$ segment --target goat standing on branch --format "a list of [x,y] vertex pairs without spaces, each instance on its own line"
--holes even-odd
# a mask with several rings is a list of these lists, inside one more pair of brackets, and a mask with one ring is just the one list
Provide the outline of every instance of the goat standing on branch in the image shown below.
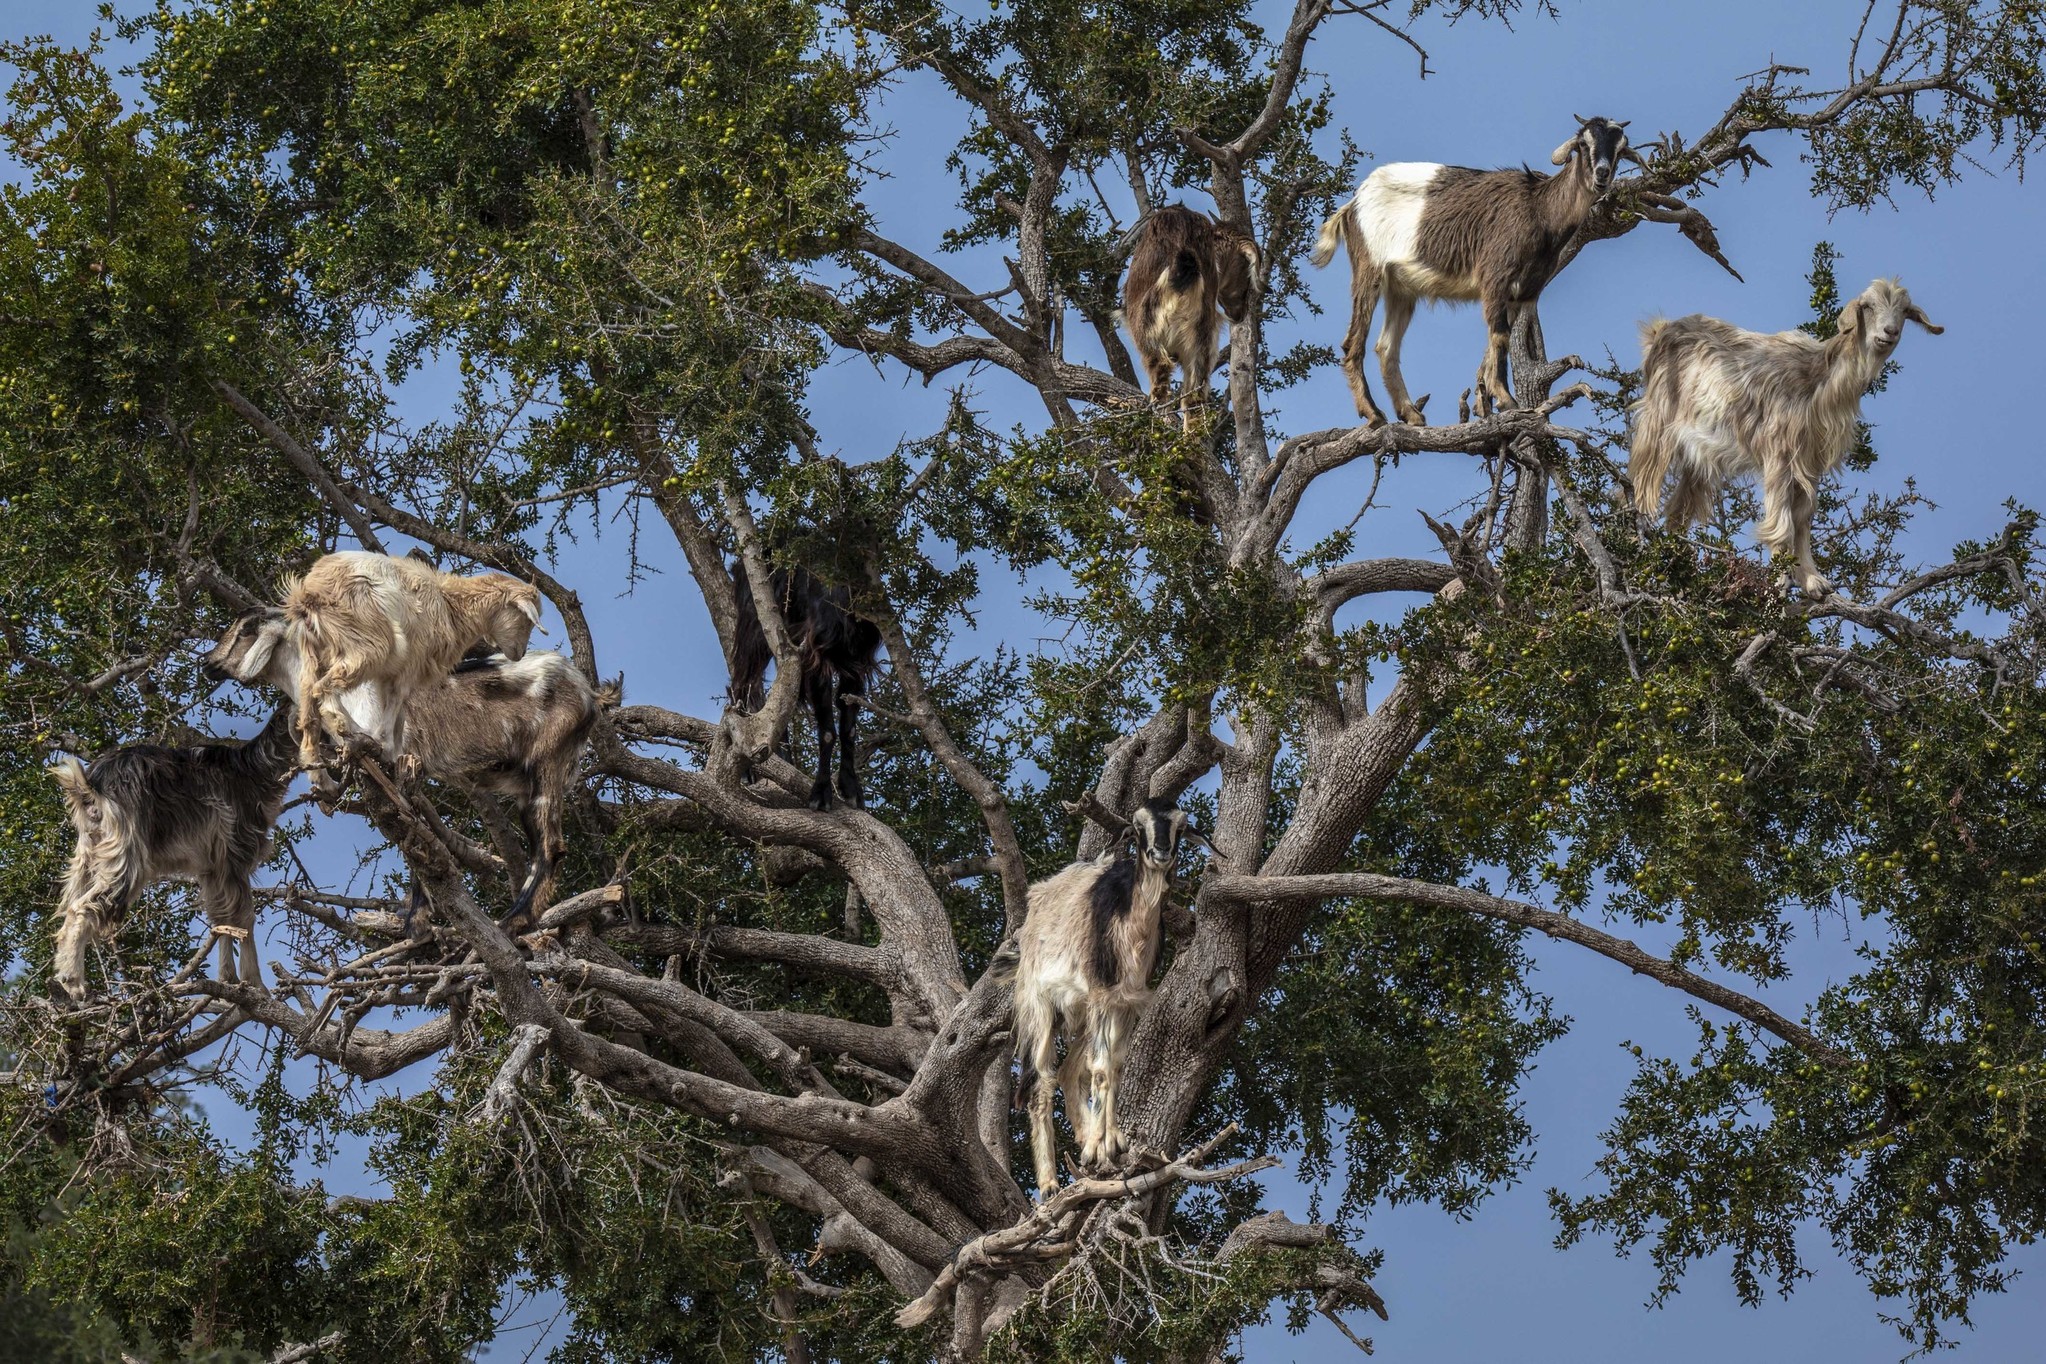
[[1247,318],[1261,267],[1261,252],[1248,234],[1177,203],[1158,210],[1140,227],[1124,288],[1122,315],[1149,378],[1152,401],[1161,403],[1167,398],[1174,366],[1184,371],[1180,407],[1183,428],[1191,428],[1195,411],[1206,403],[1219,345],[1221,317],[1235,324]]
[[1812,557],[1811,530],[1818,483],[1844,460],[1859,435],[1861,398],[1881,375],[1908,319],[1933,334],[1942,333],[1897,281],[1877,279],[1840,313],[1834,337],[1824,341],[1800,331],[1760,334],[1702,315],[1650,322],[1643,329],[1643,393],[1635,405],[1630,472],[1635,506],[1652,517],[1662,502],[1665,480],[1673,470],[1677,481],[1669,502],[1668,523],[1682,531],[1705,519],[1720,488],[1735,477],[1754,473],[1761,481],[1764,511],[1756,537],[1772,554],[1794,554],[1801,590],[1816,596],[1832,590]]
[[237,981],[236,943],[248,983],[263,984],[254,937],[255,910],[250,878],[265,854],[293,772],[292,706],[278,707],[260,733],[247,741],[180,747],[140,744],[120,748],[85,766],[66,755],[48,769],[66,801],[77,840],[59,906],[60,919],[53,974],[57,986],[76,1001],[86,997],[85,960],[88,947],[117,933],[127,911],[148,887],[167,878],[196,881],[209,923],[219,930],[219,970],[222,981]]
[[[552,898],[555,870],[564,852],[563,808],[601,704],[616,704],[615,686],[596,689],[561,654],[541,650],[514,660],[498,656],[463,661],[452,674],[413,693],[408,705],[403,755],[430,778],[510,798],[517,808],[528,847],[528,867],[506,921],[517,926],[545,911]],[[208,676],[273,687],[290,696],[299,694],[303,663],[294,628],[282,610],[260,607],[238,617],[202,661]],[[335,697],[355,729],[375,734],[388,728],[379,687],[364,684]]]
[[[809,802],[816,811],[831,808],[834,792],[831,771],[835,741],[838,746],[837,794],[863,809],[864,798],[857,768],[857,710],[877,667],[881,633],[872,623],[853,614],[848,589],[826,586],[801,567],[775,569],[769,586],[799,655],[803,687],[818,730],[819,758]],[[734,560],[729,566],[736,594],[733,701],[756,711],[763,702],[763,682],[773,654],[757,613],[742,561]]]
[[1479,412],[1488,416],[1497,404],[1514,405],[1506,365],[1511,332],[1520,310],[1533,307],[1556,272],[1565,245],[1610,189],[1619,161],[1642,162],[1623,133],[1627,123],[1579,118],[1579,132],[1552,152],[1551,162],[1564,168],[1546,177],[1526,167],[1488,171],[1430,163],[1389,163],[1368,175],[1352,200],[1324,222],[1311,258],[1316,267],[1329,263],[1339,242],[1347,248],[1351,266],[1352,316],[1341,360],[1360,414],[1375,426],[1386,421],[1369,394],[1362,357],[1371,320],[1382,292],[1386,315],[1374,349],[1398,420],[1422,425],[1426,398],[1410,400],[1399,366],[1400,347],[1417,299],[1481,302],[1490,340],[1476,382]]
[[[1014,969],[1014,1047],[1020,1066],[1015,1100],[1029,1112],[1032,1150],[1040,1198],[1048,1197],[1058,1184],[1050,1079],[1055,1073],[1079,1144],[1082,1169],[1118,1168],[1128,1146],[1116,1120],[1116,1090],[1134,1027],[1153,994],[1150,982],[1161,948],[1160,916],[1182,840],[1209,845],[1170,802],[1152,801],[1135,811],[1127,845],[1104,859],[1075,863],[1030,889],[1028,913],[1013,946],[997,955],[997,969]],[[1061,1034],[1067,1043],[1064,1064],[1057,1062],[1056,1045]]]
[[288,584],[285,608],[303,655],[298,702],[302,766],[321,766],[320,731],[345,748],[350,738],[349,716],[335,696],[366,684],[381,689],[377,711],[384,727],[374,736],[392,762],[403,752],[407,705],[415,693],[443,682],[470,648],[478,642],[490,643],[514,662],[522,657],[541,612],[538,589],[500,572],[466,576],[444,573],[417,559],[346,550],[321,557],[301,579]]

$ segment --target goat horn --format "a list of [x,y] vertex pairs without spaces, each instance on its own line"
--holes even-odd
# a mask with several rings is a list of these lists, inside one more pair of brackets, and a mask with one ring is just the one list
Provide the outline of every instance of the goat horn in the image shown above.
[[1624,129],[1628,127],[1632,120],[1623,120],[1625,121],[1612,122],[1610,126],[1620,129]]
[[1588,124],[1590,120],[1582,116],[1577,115],[1573,113],[1572,116],[1581,126]]

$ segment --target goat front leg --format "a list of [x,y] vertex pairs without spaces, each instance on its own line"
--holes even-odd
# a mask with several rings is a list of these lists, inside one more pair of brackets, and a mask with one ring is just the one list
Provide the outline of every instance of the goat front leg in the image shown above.
[[1120,1129],[1116,1111],[1116,1101],[1122,1063],[1127,1053],[1129,1037],[1128,1020],[1121,1010],[1102,1010],[1086,1053],[1090,1099],[1094,1127],[1092,1156],[1083,1149],[1082,1161],[1093,1168],[1105,1170],[1120,1168],[1127,1156],[1128,1142]]
[[1219,347],[1219,337],[1214,312],[1209,308],[1195,327],[1194,334],[1184,368],[1184,382],[1180,403],[1182,432],[1191,432],[1199,425],[1210,400],[1212,376]]
[[1812,521],[1815,511],[1815,491],[1800,483],[1793,484],[1790,517],[1793,533],[1793,545],[1802,592],[1815,598],[1830,595],[1835,589],[1816,564],[1812,547]]
[[1508,373],[1508,356],[1515,309],[1503,298],[1488,297],[1483,304],[1488,333],[1486,354],[1478,375],[1478,416],[1488,417],[1501,408],[1512,408],[1518,405],[1511,390]]

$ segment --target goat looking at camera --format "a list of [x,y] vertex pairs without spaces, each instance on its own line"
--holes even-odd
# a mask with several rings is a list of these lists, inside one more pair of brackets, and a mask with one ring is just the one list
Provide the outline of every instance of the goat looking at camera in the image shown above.
[[1386,315],[1375,347],[1391,401],[1400,422],[1423,424],[1422,404],[1410,399],[1400,370],[1399,351],[1417,299],[1481,302],[1490,341],[1476,384],[1479,412],[1514,403],[1507,372],[1507,350],[1516,316],[1534,305],[1555,273],[1563,247],[1610,189],[1620,160],[1642,164],[1623,132],[1627,123],[1579,118],[1579,132],[1552,152],[1551,163],[1564,168],[1547,177],[1527,167],[1487,171],[1432,163],[1389,163],[1373,171],[1350,201],[1324,223],[1310,258],[1315,266],[1327,265],[1339,243],[1346,245],[1351,265],[1352,317],[1341,357],[1359,413],[1375,426],[1386,420],[1371,398],[1362,359],[1372,315],[1382,292]]
[[403,752],[407,704],[416,692],[442,682],[478,641],[498,648],[513,662],[522,657],[541,612],[538,589],[500,572],[465,576],[440,572],[422,560],[358,551],[326,554],[301,579],[288,583],[285,609],[303,656],[298,702],[302,766],[318,768],[322,730],[344,750],[350,739],[349,717],[335,696],[369,684],[381,689],[378,708],[382,729],[374,735],[392,762]]
[[238,981],[236,944],[248,984],[263,984],[254,937],[255,909],[250,877],[263,859],[293,771],[292,706],[277,708],[260,734],[246,741],[179,747],[139,744],[116,749],[85,766],[66,755],[48,769],[66,801],[77,840],[59,906],[60,923],[53,966],[55,984],[75,1001],[86,996],[85,961],[88,947],[117,933],[128,910],[149,886],[168,878],[196,881],[209,923],[233,932],[219,936],[219,975],[224,982]]
[[1773,554],[1795,554],[1800,589],[1815,596],[1831,590],[1812,557],[1811,528],[1818,484],[1850,453],[1859,433],[1861,400],[1891,357],[1907,319],[1933,334],[1942,333],[1896,280],[1877,279],[1840,313],[1835,336],[1824,341],[1800,331],[1757,334],[1699,314],[1644,326],[1643,393],[1633,408],[1635,423],[1629,462],[1634,503],[1652,517],[1663,500],[1665,479],[1675,471],[1667,522],[1682,531],[1705,519],[1721,486],[1739,476],[1759,475],[1765,509],[1755,535]]
[[[864,801],[857,760],[857,709],[876,670],[881,637],[876,625],[853,614],[848,589],[826,586],[801,567],[773,569],[769,586],[800,659],[802,688],[812,710],[818,734],[819,759],[808,804],[817,811],[830,808],[834,792],[831,768],[835,743],[838,754],[837,794],[863,809]],[[729,568],[736,593],[737,616],[734,629],[733,702],[756,710],[763,704],[765,671],[775,661],[756,609],[742,561],[733,560]]]
[[1195,411],[1206,403],[1219,345],[1221,317],[1237,324],[1247,318],[1261,262],[1260,251],[1248,234],[1177,203],[1157,210],[1139,231],[1124,286],[1122,314],[1148,376],[1153,402],[1165,400],[1175,365],[1184,372],[1180,408],[1183,428],[1191,426]]
[[[1151,801],[1134,812],[1127,845],[1101,859],[1076,863],[1030,888],[1027,916],[1012,945],[997,954],[994,970],[1014,973],[1014,1050],[1020,1064],[1015,1101],[1029,1112],[1032,1151],[1040,1199],[1057,1187],[1056,1139],[1052,1116],[1052,1076],[1065,1097],[1066,1111],[1080,1145],[1080,1165],[1091,1170],[1121,1165],[1128,1146],[1116,1120],[1116,1093],[1134,1027],[1153,994],[1150,982],[1161,948],[1161,912],[1182,840],[1207,846],[1207,840],[1189,825],[1185,813],[1166,801]],[[1062,1067],[1056,1047],[1061,1034],[1067,1047]]]
[[[518,810],[528,849],[528,867],[506,922],[523,925],[545,910],[552,899],[555,869],[564,852],[563,809],[600,706],[617,702],[616,685],[595,688],[560,654],[541,650],[513,660],[497,655],[463,661],[451,674],[412,693],[404,727],[405,754],[429,778],[510,798]],[[256,608],[237,617],[202,661],[208,676],[273,687],[288,696],[299,693],[303,660],[290,620],[277,608]],[[366,684],[339,694],[336,700],[356,729],[373,734],[388,729],[379,688]]]

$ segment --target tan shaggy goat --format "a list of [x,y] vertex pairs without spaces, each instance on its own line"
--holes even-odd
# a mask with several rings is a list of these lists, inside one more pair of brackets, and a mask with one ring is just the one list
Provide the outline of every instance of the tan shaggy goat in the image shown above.
[[[1152,997],[1151,978],[1161,949],[1161,912],[1181,842],[1208,843],[1170,802],[1153,801],[1135,811],[1127,845],[1101,859],[1073,864],[1030,889],[1027,917],[1012,946],[997,955],[994,970],[1014,973],[1014,1049],[1020,1063],[1016,1101],[1029,1112],[1032,1150],[1040,1199],[1057,1187],[1056,1139],[1052,1113],[1054,1075],[1080,1146],[1080,1166],[1092,1170],[1120,1166],[1128,1147],[1116,1119],[1116,1095],[1123,1063],[1137,1022]],[[1062,1066],[1055,1050],[1061,1035],[1067,1047]]]
[[405,703],[422,688],[441,684],[473,645],[486,642],[515,662],[524,655],[530,634],[541,616],[538,589],[500,572],[465,576],[441,572],[419,559],[348,550],[324,556],[300,580],[288,584],[284,611],[294,628],[303,657],[298,700],[301,764],[316,769],[322,762],[319,737],[323,729],[338,747],[347,745],[353,728],[337,694],[370,684],[383,689],[378,711],[384,728],[375,737],[392,762],[404,752]]
[[1177,203],[1157,210],[1140,228],[1125,282],[1122,315],[1148,376],[1153,402],[1166,400],[1174,367],[1184,370],[1180,406],[1183,427],[1190,426],[1195,410],[1206,403],[1219,348],[1222,316],[1237,324],[1248,316],[1262,257],[1250,235]]
[[[466,659],[448,676],[413,693],[408,702],[403,754],[427,776],[475,792],[489,792],[509,798],[517,808],[528,849],[527,870],[506,921],[514,926],[532,921],[551,904],[556,868],[565,851],[563,810],[601,705],[615,705],[620,695],[616,683],[594,688],[562,654],[536,650],[515,661],[500,656]],[[238,616],[202,661],[208,676],[273,687],[289,697],[299,693],[302,661],[289,620],[276,608],[257,608]],[[375,733],[385,729],[378,687],[365,686],[338,693],[336,699],[358,731]]]
[[1812,557],[1811,526],[1818,485],[1852,450],[1859,431],[1861,401],[1892,355],[1907,319],[1934,334],[1942,333],[1897,281],[1878,279],[1839,313],[1836,335],[1825,341],[1796,330],[1762,335],[1701,314],[1644,325],[1643,393],[1635,404],[1630,470],[1635,505],[1653,516],[1663,501],[1665,480],[1674,475],[1667,522],[1680,531],[1706,519],[1721,487],[1738,476],[1759,476],[1764,508],[1756,539],[1773,554],[1795,554],[1799,587],[1815,596],[1832,590]]

